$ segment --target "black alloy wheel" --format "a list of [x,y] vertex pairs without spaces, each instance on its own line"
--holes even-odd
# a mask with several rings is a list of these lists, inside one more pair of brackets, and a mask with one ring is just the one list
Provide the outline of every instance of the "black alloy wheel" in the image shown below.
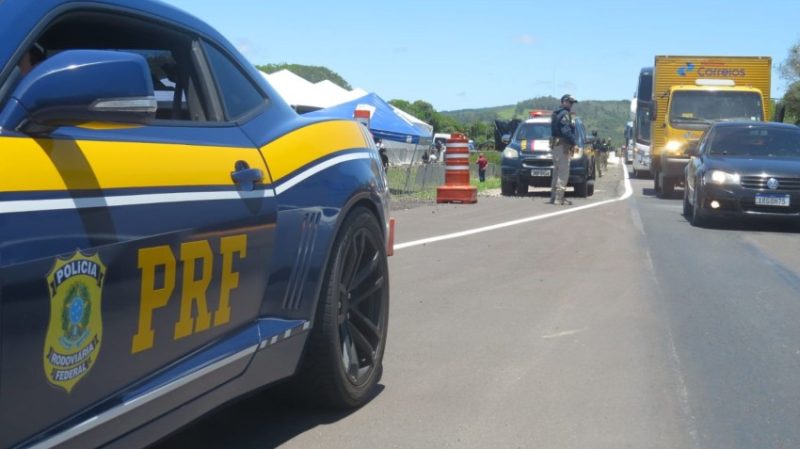
[[313,402],[338,408],[358,407],[369,401],[382,374],[382,361],[386,345],[389,308],[389,277],[386,250],[382,231],[375,216],[367,209],[359,207],[352,211],[344,221],[334,244],[328,265],[313,328],[307,344],[306,352],[296,380],[295,393]]
[[366,228],[359,228],[353,234],[344,250],[343,261],[335,279],[338,299],[338,313],[337,318],[341,365],[345,372],[349,381],[355,386],[362,386],[369,378],[378,365],[378,358],[382,353],[385,344],[386,324],[385,316],[387,312],[384,299],[385,293],[383,289],[388,280],[388,273],[381,261],[383,243]]

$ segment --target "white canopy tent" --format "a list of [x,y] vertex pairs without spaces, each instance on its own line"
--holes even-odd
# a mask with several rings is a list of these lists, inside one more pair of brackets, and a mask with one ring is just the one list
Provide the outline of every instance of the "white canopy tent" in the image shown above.
[[[369,93],[359,88],[347,90],[329,80],[325,80],[315,83],[310,82],[288,70],[284,69],[271,74],[261,73],[264,77],[283,99],[300,113],[307,113],[313,111],[331,108],[358,100],[367,97]],[[421,153],[429,143],[407,142],[394,139],[385,139],[384,143],[392,164],[409,164],[417,161]],[[433,127],[414,116],[381,100],[378,103],[385,105],[389,116],[393,115],[413,128],[430,138],[433,134]],[[354,110],[346,113],[351,115]]]
[[288,70],[284,69],[271,74],[261,73],[286,102],[300,111],[322,109],[351,101],[364,96],[368,92],[357,88],[349,91],[328,80],[324,80],[317,83],[310,82]]

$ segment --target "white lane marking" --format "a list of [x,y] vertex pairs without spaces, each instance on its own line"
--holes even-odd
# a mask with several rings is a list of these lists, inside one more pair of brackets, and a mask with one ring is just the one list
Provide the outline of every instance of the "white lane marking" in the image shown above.
[[371,157],[370,153],[364,152],[346,154],[330,159],[312,167],[281,184],[275,188],[276,193],[280,194],[288,190],[304,180],[326,169],[344,162],[361,159],[370,159]]
[[556,338],[577,334],[583,332],[587,330],[585,327],[581,329],[569,330],[560,332],[553,334],[548,335],[544,335],[540,338],[547,339]]
[[617,202],[626,200],[631,197],[633,192],[626,166],[622,165],[625,181],[625,191],[620,197],[595,203],[565,209],[555,212],[543,214],[496,224],[463,231],[431,237],[394,245],[395,250],[403,249],[441,241],[469,236],[481,233],[546,219],[577,212]]

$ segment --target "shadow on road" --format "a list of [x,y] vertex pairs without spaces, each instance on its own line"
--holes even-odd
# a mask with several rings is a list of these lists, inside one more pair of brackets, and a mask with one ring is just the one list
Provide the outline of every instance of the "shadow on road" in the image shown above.
[[[683,189],[678,189],[673,192],[673,194],[667,197],[658,197],[661,199],[670,200],[683,199]],[[642,195],[644,196],[653,197],[657,197],[655,190],[652,188],[642,188]]]
[[[255,449],[274,448],[318,426],[335,423],[354,413],[357,409],[342,410],[317,408],[298,403],[285,395],[278,393],[279,384],[272,388],[259,392],[218,409],[186,427],[151,448],[162,449],[190,447],[194,449],[215,449],[222,448]],[[379,383],[372,401],[386,388]]]
[[[719,231],[734,231],[757,232],[780,233],[791,233],[800,234],[800,223],[794,220],[790,221],[771,218],[749,218],[746,217],[738,219],[711,219],[708,224],[704,225],[703,228]],[[688,225],[688,218],[684,218]]]

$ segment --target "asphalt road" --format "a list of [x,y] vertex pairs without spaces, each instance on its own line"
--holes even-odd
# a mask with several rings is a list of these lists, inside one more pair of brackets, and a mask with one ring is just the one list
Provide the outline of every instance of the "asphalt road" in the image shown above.
[[[650,180],[631,180],[632,197],[613,202],[626,192],[620,166],[598,182],[596,198],[576,200],[570,208],[547,205],[545,193],[532,193],[522,198],[481,198],[476,205],[431,205],[396,212],[398,251],[390,260],[391,294],[390,334],[380,392],[365,408],[345,414],[298,408],[278,400],[274,390],[252,396],[212,414],[162,443],[159,447],[228,448],[488,448],[800,448],[800,242],[797,225],[760,224],[710,229],[692,228],[681,215],[681,199],[663,200],[652,196]],[[474,233],[452,234],[511,221],[515,224]]]

